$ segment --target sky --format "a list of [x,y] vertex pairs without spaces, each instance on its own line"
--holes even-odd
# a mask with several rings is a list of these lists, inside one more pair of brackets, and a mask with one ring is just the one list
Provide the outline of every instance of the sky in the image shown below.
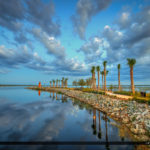
[[92,66],[100,66],[101,72],[103,69],[103,61],[107,60],[107,69],[109,72],[107,76],[107,84],[117,84],[118,80],[118,74],[117,65],[121,63],[121,84],[130,84],[130,70],[127,64],[127,58],[132,58],[136,59],[136,64],[134,67],[134,80],[135,84],[150,84],[150,13],[150,0],[0,0],[0,80],[0,84],[36,84],[40,81],[44,84],[49,84],[49,81],[56,79],[67,78],[70,85],[73,80],[84,79],[91,77],[91,73],[90,71]]

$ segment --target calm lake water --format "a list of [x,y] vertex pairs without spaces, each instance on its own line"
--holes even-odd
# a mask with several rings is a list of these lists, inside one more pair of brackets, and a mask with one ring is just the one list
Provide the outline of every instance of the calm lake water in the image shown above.
[[112,125],[116,122],[104,114],[86,104],[84,104],[77,100],[56,93],[42,92],[25,89],[22,87],[15,86],[17,87],[0,87],[0,141],[88,141],[101,141],[108,142],[104,145],[88,146],[83,145],[69,146],[62,145],[50,146],[1,146],[0,149],[26,149],[64,149],[112,149],[116,150],[125,149],[134,149],[134,146],[130,145],[109,145],[109,141],[131,141],[127,133],[126,134],[122,133],[122,129]]

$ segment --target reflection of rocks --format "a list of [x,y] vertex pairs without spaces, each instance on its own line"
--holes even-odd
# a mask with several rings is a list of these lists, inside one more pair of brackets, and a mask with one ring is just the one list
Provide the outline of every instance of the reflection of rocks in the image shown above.
[[[133,132],[133,133],[138,135],[137,138],[139,140],[146,139],[145,137],[147,136],[147,140],[148,139],[150,139],[150,135],[149,137],[148,134],[150,134],[150,106],[149,106],[146,104],[137,103],[136,101],[126,101],[120,100],[103,95],[91,93],[88,93],[75,90],[63,89],[56,89],[50,88],[46,90],[53,90],[57,92],[58,91],[65,94],[66,95],[71,97],[76,98],[85,103],[87,103],[100,110],[107,113],[107,114],[115,119],[120,121]],[[82,110],[82,105],[80,107]],[[44,87],[43,90],[45,90]]]

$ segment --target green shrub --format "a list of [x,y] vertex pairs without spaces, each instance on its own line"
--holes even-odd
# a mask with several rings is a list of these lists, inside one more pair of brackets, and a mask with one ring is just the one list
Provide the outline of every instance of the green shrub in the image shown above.
[[132,119],[132,121],[135,121],[136,119],[135,115]]
[[148,100],[148,105],[150,105],[150,100]]

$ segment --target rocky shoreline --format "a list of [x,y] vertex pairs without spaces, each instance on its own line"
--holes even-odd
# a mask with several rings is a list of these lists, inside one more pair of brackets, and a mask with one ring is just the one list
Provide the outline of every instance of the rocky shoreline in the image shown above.
[[29,87],[29,89],[38,90],[49,91],[60,92],[63,94],[67,95],[67,96],[75,98],[83,102],[91,105],[95,108],[105,113],[113,119],[118,121],[124,125],[126,127],[132,132],[136,141],[150,141],[150,105],[146,104],[137,103],[136,101],[119,100],[115,98],[109,97],[109,96],[91,93],[88,93],[76,90],[72,90],[63,88],[52,88],[44,87],[40,88],[36,87]]

